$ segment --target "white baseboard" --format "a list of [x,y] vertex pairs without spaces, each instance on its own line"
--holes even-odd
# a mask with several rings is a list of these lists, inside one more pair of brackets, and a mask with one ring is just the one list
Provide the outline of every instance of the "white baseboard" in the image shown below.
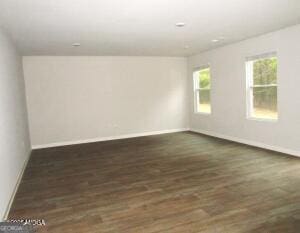
[[38,145],[34,145],[33,144],[32,149],[39,149],[46,148],[63,146],[70,145],[80,144],[105,141],[113,140],[130,138],[146,136],[163,134],[170,133],[180,132],[189,130],[189,128],[181,128],[179,129],[174,129],[157,131],[145,132],[141,133],[127,134],[115,136],[102,137],[89,139],[78,140],[70,141],[58,142],[46,144]]
[[3,218],[3,220],[7,220],[10,210],[16,194],[20,184],[25,170],[29,161],[31,153],[31,150],[25,161],[24,162],[22,169],[19,174],[18,177],[17,182],[15,186],[9,202],[4,215]]
[[293,150],[276,146],[269,145],[262,143],[248,140],[230,136],[217,133],[210,131],[201,130],[197,129],[190,129],[190,131],[215,137],[232,141],[236,142],[253,146],[265,149],[283,153],[295,156],[300,157],[300,151]]

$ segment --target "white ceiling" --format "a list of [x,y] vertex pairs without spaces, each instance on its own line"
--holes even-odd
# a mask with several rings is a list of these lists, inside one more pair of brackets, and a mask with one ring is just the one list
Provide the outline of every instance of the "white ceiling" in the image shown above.
[[[0,0],[0,23],[10,31],[20,50],[23,55],[146,55],[169,56],[185,56],[237,41],[292,25],[300,23],[300,0]],[[187,26],[179,28],[174,26],[178,22],[185,22]],[[226,38],[220,42],[214,43],[210,41],[220,37]],[[74,48],[70,45],[75,42],[79,42],[82,46]]]

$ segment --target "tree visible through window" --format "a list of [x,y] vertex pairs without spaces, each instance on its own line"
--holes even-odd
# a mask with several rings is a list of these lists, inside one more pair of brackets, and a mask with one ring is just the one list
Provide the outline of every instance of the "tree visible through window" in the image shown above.
[[249,100],[248,108],[249,106],[248,112],[250,117],[268,119],[278,119],[277,102],[277,58],[274,54],[271,56],[265,57],[261,57],[257,59],[249,60],[247,64],[248,91],[248,102]]
[[209,67],[205,67],[194,72],[193,77],[194,75],[194,81],[195,101],[195,110],[196,112],[207,113],[211,113],[210,92],[211,84],[210,69]]

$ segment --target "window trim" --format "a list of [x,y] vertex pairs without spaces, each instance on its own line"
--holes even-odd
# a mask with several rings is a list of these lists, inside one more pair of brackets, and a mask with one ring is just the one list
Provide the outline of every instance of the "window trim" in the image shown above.
[[[210,73],[210,87],[211,85],[211,68],[209,63],[205,65],[202,65],[193,69],[193,89],[194,99],[193,97],[194,103],[194,114],[205,115],[211,115],[212,113],[212,106],[210,102],[210,111],[211,112],[206,112],[200,111],[198,104],[199,102],[199,92],[202,90],[209,90],[211,91],[211,87],[209,88],[203,88],[199,87],[199,80],[196,80],[199,78],[195,75],[197,71],[198,72],[199,72],[204,69],[209,69]],[[211,93],[210,94],[210,100],[211,102]]]
[[276,52],[269,52],[271,53],[266,53],[258,55],[247,57],[245,62],[246,64],[246,102],[247,100],[246,107],[246,118],[249,120],[259,121],[268,122],[277,122],[279,118],[278,103],[278,98],[277,101],[277,118],[275,119],[267,118],[255,117],[253,114],[253,108],[254,110],[253,103],[253,89],[256,87],[272,87],[276,86],[277,90],[277,94],[278,92],[278,70],[277,73],[277,80],[276,84],[255,85],[254,86],[253,79],[253,63],[258,60],[271,58],[276,57],[278,62],[278,57]]

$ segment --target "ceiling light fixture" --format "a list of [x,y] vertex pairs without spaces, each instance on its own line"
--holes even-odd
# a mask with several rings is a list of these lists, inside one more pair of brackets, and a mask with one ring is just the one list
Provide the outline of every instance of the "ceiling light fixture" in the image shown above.
[[77,43],[73,43],[72,46],[74,47],[78,47],[82,44],[75,42]]
[[224,36],[219,36],[218,38],[210,40],[212,41],[210,42],[217,43],[215,42],[220,42],[226,39],[225,38]]
[[185,23],[183,22],[179,22],[175,24],[177,27],[184,27],[185,25]]

